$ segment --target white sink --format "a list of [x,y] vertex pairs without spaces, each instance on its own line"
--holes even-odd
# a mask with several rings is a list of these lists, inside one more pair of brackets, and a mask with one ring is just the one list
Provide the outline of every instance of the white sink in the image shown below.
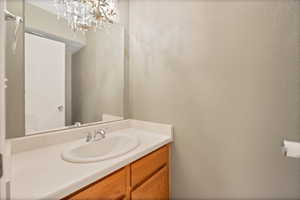
[[101,161],[117,157],[125,154],[131,151],[136,148],[139,144],[139,140],[137,137],[125,135],[114,135],[112,134],[103,139],[97,141],[93,141],[88,143],[82,143],[74,145],[65,150],[62,154],[62,158],[66,161],[76,163],[85,163]]

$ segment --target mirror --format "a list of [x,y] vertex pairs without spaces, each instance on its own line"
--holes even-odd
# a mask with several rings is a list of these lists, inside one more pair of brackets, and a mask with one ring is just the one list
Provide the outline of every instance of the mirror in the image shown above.
[[[120,120],[124,118],[123,107],[124,79],[124,26],[119,23],[107,26],[103,29],[92,30],[85,33],[75,32],[69,27],[66,19],[57,17],[57,12],[53,1],[24,0],[23,4],[24,8],[24,23],[22,29],[21,41],[17,49],[24,49],[23,57],[14,53],[10,56],[17,59],[23,64],[15,64],[20,71],[11,72],[8,83],[8,88],[7,107],[7,121],[8,138],[26,136],[60,129],[71,128],[98,123]],[[18,86],[10,88],[10,82],[14,82]],[[16,103],[15,95],[19,95]]]

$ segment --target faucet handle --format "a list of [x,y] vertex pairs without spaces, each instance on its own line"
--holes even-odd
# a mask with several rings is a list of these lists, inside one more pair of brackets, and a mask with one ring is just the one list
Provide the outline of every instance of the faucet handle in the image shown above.
[[86,137],[86,142],[90,142],[93,138],[91,133],[89,131],[88,134]]

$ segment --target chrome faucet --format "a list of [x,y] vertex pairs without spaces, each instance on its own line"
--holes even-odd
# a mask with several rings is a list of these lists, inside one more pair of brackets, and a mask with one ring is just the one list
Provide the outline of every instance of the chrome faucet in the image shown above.
[[[96,130],[94,136],[94,141],[101,140],[99,139],[104,139],[106,136],[106,131],[102,129],[98,130]],[[97,135],[100,135],[102,137],[98,139],[97,139]]]
[[91,133],[89,132],[87,136],[86,137],[86,142],[90,142],[93,138]]

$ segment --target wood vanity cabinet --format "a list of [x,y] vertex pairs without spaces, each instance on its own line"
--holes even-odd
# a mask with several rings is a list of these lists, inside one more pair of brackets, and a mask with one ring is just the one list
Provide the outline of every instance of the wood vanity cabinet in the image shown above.
[[120,200],[124,199],[127,195],[126,188],[127,185],[126,180],[127,173],[125,168],[123,168],[116,172],[99,181],[88,186],[68,197],[65,199],[72,200],[96,200],[105,199]]
[[134,190],[131,193],[131,199],[134,200],[139,200],[144,199],[153,200],[162,199],[160,200],[168,199],[169,197],[169,173],[168,168],[166,165],[142,184]]
[[84,188],[63,199],[66,200],[131,200],[139,200],[143,199],[147,200],[162,200],[169,199],[169,144],[159,149],[130,164],[114,173]]

